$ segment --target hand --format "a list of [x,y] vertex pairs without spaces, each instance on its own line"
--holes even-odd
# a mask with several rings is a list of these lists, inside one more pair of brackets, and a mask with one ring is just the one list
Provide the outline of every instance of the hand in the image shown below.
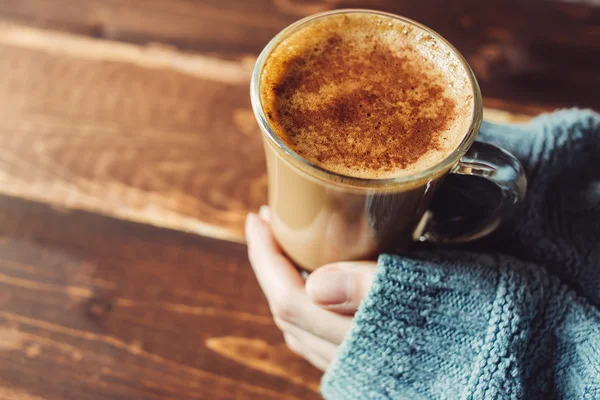
[[295,353],[303,357],[316,367],[324,371],[337,353],[337,349],[352,324],[352,315],[369,288],[374,275],[375,262],[338,263],[325,266],[310,275],[306,283],[292,263],[282,252],[272,235],[268,225],[269,211],[267,207],[261,207],[261,216],[249,214],[246,221],[246,236],[250,261],[259,283],[267,299],[276,324],[283,333],[287,345]]

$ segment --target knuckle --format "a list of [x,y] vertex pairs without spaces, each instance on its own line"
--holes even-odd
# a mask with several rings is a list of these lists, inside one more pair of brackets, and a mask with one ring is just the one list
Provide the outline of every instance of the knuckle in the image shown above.
[[293,300],[292,296],[284,294],[276,294],[274,298],[271,303],[271,310],[274,317],[282,321],[290,322],[294,320],[296,316],[296,305]]
[[281,303],[277,302],[271,305],[271,310],[273,315],[277,320],[289,322],[293,321],[295,317],[295,313],[292,307],[286,302]]

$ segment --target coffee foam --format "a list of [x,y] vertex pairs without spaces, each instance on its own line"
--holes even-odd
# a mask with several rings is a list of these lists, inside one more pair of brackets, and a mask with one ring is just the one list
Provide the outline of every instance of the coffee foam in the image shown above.
[[392,18],[373,14],[356,12],[319,18],[301,27],[278,44],[267,58],[261,74],[260,91],[263,110],[276,134],[293,150],[307,160],[328,170],[351,177],[382,179],[411,174],[428,168],[440,162],[458,146],[468,131],[473,113],[473,91],[467,72],[455,54],[445,44],[422,29]]

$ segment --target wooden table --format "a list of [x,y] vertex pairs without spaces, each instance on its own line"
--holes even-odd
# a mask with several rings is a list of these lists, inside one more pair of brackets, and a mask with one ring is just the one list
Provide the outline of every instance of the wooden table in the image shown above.
[[546,110],[575,105],[600,110],[600,9],[588,2],[513,1],[433,1],[251,0],[0,0],[0,321],[0,399],[317,399],[320,373],[286,349],[247,261],[242,231],[245,214],[265,202],[266,177],[260,135],[250,110],[248,82],[255,56],[275,33],[303,15],[339,7],[368,7],[391,11],[419,20],[445,35],[468,59],[481,82],[488,119],[516,122]]

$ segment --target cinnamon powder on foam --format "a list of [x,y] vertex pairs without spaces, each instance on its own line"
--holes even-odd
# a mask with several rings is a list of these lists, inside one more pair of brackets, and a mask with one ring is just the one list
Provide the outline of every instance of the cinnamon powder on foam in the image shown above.
[[270,123],[277,134],[297,153],[307,160],[324,168],[344,175],[367,178],[384,178],[424,169],[440,161],[459,144],[466,133],[465,123],[456,120],[469,116],[458,108],[468,106],[459,102],[465,95],[459,96],[449,86],[449,75],[417,47],[415,40],[428,36],[407,34],[407,27],[395,20],[367,14],[331,16],[318,20],[293,33],[276,47],[267,60],[261,76],[261,102]]

